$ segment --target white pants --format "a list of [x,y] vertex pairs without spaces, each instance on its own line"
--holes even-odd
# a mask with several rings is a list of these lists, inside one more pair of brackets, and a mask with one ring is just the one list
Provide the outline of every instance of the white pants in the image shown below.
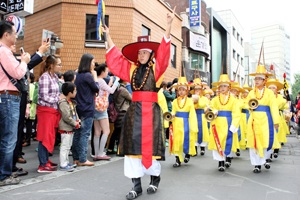
[[66,167],[69,163],[69,154],[73,139],[73,135],[75,134],[61,134],[61,138],[60,155],[60,166],[62,167]]
[[225,158],[228,157],[233,157],[233,155],[231,151],[230,154],[227,156],[226,157],[223,151],[224,156],[221,156],[217,150],[212,150],[213,158],[214,160],[221,161],[225,161]]
[[206,147],[208,143],[206,142],[202,142],[200,145],[197,141],[195,144],[196,147],[200,146],[201,147]]
[[[249,151],[250,156],[251,164],[255,166],[256,165],[264,165],[266,162],[266,158],[270,158],[270,155],[267,151],[267,149],[264,149],[264,156],[262,159],[259,155],[254,148],[250,148]],[[269,157],[267,157],[268,155]]]
[[160,163],[156,160],[152,160],[152,165],[147,170],[142,164],[141,159],[137,158],[133,158],[126,156],[125,155],[124,162],[124,173],[126,177],[131,178],[138,178],[144,176],[145,174],[148,175],[159,176],[161,172],[161,167]]

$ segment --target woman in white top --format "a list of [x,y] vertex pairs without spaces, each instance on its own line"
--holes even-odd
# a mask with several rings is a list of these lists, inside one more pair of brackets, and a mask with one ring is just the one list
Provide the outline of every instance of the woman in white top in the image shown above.
[[[112,157],[107,156],[105,151],[104,150],[110,130],[108,116],[107,110],[100,112],[96,110],[95,109],[94,120],[94,131],[93,146],[94,144],[95,154],[94,161],[101,160],[108,160]],[[111,77],[109,83],[107,84],[104,79],[105,78],[106,78],[108,74],[108,70],[107,65],[104,63],[97,66],[96,66],[95,70],[97,73],[99,85],[99,91],[98,95],[101,96],[106,96],[108,102],[108,98],[109,94],[113,94],[118,86],[119,84],[119,79],[117,76],[114,82],[114,77]],[[101,131],[103,132],[102,136],[100,141],[100,139]]]

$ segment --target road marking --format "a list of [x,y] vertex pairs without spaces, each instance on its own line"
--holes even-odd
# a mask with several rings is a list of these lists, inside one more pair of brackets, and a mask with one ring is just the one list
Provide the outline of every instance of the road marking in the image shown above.
[[206,195],[206,197],[208,197],[210,199],[214,200],[218,200],[218,199],[213,197],[209,195]]
[[246,177],[235,174],[228,172],[224,172],[226,173],[233,176],[238,177],[242,179],[244,179],[250,182],[261,185],[262,186],[266,187],[279,192],[293,194],[299,194],[297,193],[296,193],[289,191],[278,188],[273,187],[269,185],[258,182]]

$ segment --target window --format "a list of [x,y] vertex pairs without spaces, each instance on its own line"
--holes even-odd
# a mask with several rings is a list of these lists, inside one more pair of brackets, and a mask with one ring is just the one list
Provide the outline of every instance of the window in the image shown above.
[[236,52],[237,51],[233,50],[233,58],[236,59]]
[[237,33],[237,39],[238,43],[240,40],[240,35],[241,34]]
[[174,68],[176,68],[176,46],[173,44],[171,44],[171,56],[170,54],[171,58],[171,66]]
[[241,56],[241,63],[240,63],[243,67],[243,58]]
[[204,71],[205,62],[205,58],[202,55],[194,53],[190,53],[190,69],[198,70],[200,71]]
[[240,56],[241,55],[237,54],[237,62],[240,63]]
[[240,43],[242,47],[243,45],[243,38],[241,36],[241,40]]
[[[91,14],[87,14],[86,17],[86,25],[85,42],[85,46],[88,47],[105,47],[104,43],[104,39],[102,36],[101,40],[97,40],[97,15]],[[109,18],[108,16],[105,16],[105,23],[108,27]]]
[[232,33],[235,38],[236,36],[236,30],[233,26],[232,31]]
[[142,36],[150,36],[150,29],[147,27],[143,25],[142,26]]

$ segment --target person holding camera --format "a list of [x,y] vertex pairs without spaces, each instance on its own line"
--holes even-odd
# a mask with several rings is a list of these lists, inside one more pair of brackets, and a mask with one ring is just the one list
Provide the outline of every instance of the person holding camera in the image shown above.
[[0,70],[0,161],[0,186],[16,184],[20,183],[20,179],[12,176],[13,152],[16,145],[17,139],[18,124],[20,112],[20,108],[21,94],[17,87],[10,80],[9,75],[17,82],[16,80],[20,80],[25,74],[27,70],[27,65],[30,60],[30,56],[27,52],[21,55],[21,62],[18,62],[15,58],[10,48],[13,45],[15,45],[18,36],[16,32],[16,28],[12,22],[4,21],[0,21],[0,61],[1,65]]

